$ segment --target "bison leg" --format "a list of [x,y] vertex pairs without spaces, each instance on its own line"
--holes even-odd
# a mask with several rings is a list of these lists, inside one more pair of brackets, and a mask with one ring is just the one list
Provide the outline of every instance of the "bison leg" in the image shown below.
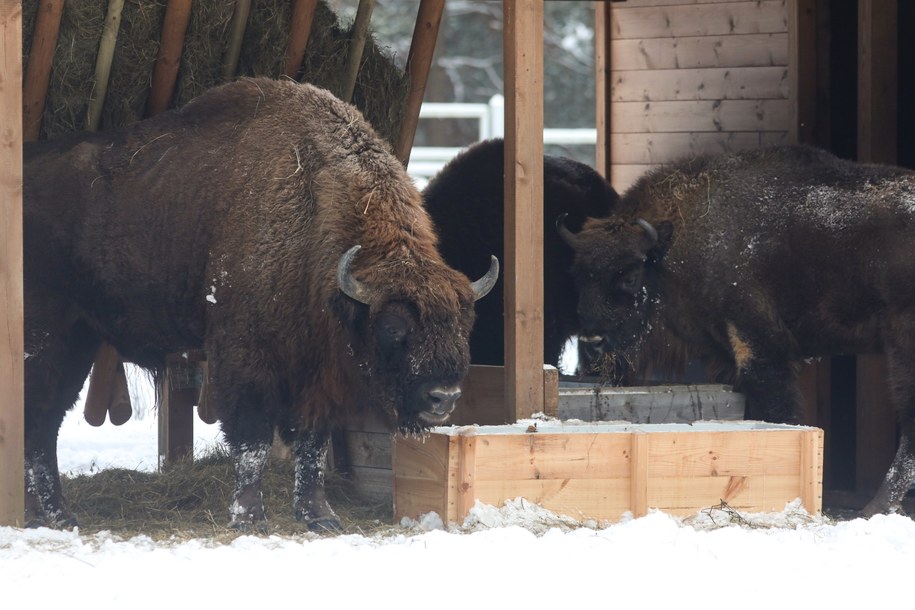
[[900,439],[899,448],[882,484],[874,497],[860,512],[867,517],[883,513],[896,513],[901,511],[902,500],[915,481],[915,455],[910,437],[904,434]]
[[233,451],[236,475],[235,486],[230,511],[230,528],[244,531],[248,531],[253,528],[264,531],[266,527],[266,521],[261,488],[262,474],[271,450],[271,444],[267,442],[249,444],[242,444]]
[[[68,409],[72,408],[91,367],[92,360],[99,343],[97,336],[85,325],[77,324],[67,330],[49,325],[41,326],[52,331],[36,330],[34,321],[30,319],[26,326],[25,349],[27,356],[25,363],[25,432],[24,445],[25,523],[30,527],[70,528],[77,525],[76,519],[67,507],[62,491],[57,461],[57,440],[60,427]],[[64,315],[58,315],[56,319],[64,319]],[[64,342],[59,342],[58,337],[64,337]]]
[[325,474],[327,458],[327,450],[330,434],[326,429],[303,431],[294,442],[293,447],[295,458],[295,476],[294,509],[296,519],[307,524],[310,529],[315,531],[340,530],[341,526],[339,519],[327,502],[325,490]]

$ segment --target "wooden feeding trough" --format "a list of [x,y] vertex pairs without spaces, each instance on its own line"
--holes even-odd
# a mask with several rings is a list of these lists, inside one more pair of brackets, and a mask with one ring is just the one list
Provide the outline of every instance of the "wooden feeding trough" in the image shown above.
[[682,517],[723,502],[741,512],[779,511],[798,497],[811,515],[822,511],[823,431],[817,428],[748,421],[734,422],[698,422],[694,424],[650,424],[529,422],[500,426],[439,427],[423,438],[396,438],[393,451],[395,518],[416,518],[433,510],[448,522],[462,522],[476,502],[498,506],[519,496],[553,511],[579,519],[617,520],[627,512],[640,517],[655,508]]

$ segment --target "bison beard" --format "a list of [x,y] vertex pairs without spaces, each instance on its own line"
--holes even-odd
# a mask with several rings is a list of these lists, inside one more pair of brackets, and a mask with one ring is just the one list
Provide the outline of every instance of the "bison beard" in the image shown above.
[[74,404],[101,342],[113,344],[126,360],[162,374],[167,355],[202,348],[207,355],[209,396],[235,460],[236,482],[230,509],[231,526],[243,529],[265,526],[260,481],[275,431],[293,448],[296,464],[294,513],[316,530],[341,526],[323,493],[326,446],[331,427],[361,408],[385,412],[398,429],[414,431],[445,422],[460,394],[460,383],[467,370],[474,301],[490,290],[499,272],[494,256],[486,276],[474,283],[442,262],[432,227],[419,195],[400,163],[355,109],[314,86],[266,79],[244,79],[209,91],[182,108],[117,131],[86,134],[28,145],[25,150],[24,215],[25,264],[26,520],[34,525],[67,526],[76,523],[61,494],[56,452],[57,434],[66,410]]
[[747,398],[748,417],[778,422],[798,422],[802,406],[796,378],[803,360],[814,357],[883,351],[889,364],[891,395],[898,413],[901,437],[896,457],[874,499],[864,508],[864,515],[901,510],[901,501],[915,480],[915,386],[911,376],[915,351],[915,172],[895,167],[851,163],[809,146],[788,146],[684,161],[655,170],[643,177],[624,194],[611,218],[589,220],[577,234],[560,225],[560,234],[575,251],[574,273],[579,293],[579,313],[584,331],[597,337],[644,369],[660,358],[684,363],[689,357],[701,359],[719,381],[733,382]]

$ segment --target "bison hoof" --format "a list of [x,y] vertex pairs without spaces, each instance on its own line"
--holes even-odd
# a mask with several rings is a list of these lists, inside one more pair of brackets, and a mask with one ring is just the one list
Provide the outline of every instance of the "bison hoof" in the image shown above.
[[324,518],[313,519],[306,522],[308,529],[313,532],[320,533],[334,533],[342,531],[342,526],[338,519],[334,517],[326,517]]
[[252,534],[266,534],[268,529],[266,520],[260,520],[256,521],[234,518],[234,516],[227,526],[227,528],[241,533]]
[[29,529],[34,529],[44,527],[61,530],[70,530],[79,526],[76,518],[72,516],[68,516],[55,519],[39,518],[26,519],[25,527]]

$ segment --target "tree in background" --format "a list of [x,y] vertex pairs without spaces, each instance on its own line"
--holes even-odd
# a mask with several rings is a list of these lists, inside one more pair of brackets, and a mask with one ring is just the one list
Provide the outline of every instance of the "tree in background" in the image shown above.
[[[503,92],[503,10],[501,1],[447,0],[425,97],[426,102],[488,102],[493,95]],[[594,4],[590,1],[546,1],[545,5],[544,31],[544,120],[547,127],[594,127],[595,98],[593,34]],[[372,15],[372,32],[379,45],[390,49],[398,65],[403,66],[408,54],[419,0],[377,0]],[[476,126],[473,121],[445,120],[425,120],[420,122],[415,141],[417,146],[463,146],[477,140]],[[593,164],[594,147],[564,147],[549,152],[573,157],[581,161]],[[358,0],[327,0],[343,21],[354,19]]]

